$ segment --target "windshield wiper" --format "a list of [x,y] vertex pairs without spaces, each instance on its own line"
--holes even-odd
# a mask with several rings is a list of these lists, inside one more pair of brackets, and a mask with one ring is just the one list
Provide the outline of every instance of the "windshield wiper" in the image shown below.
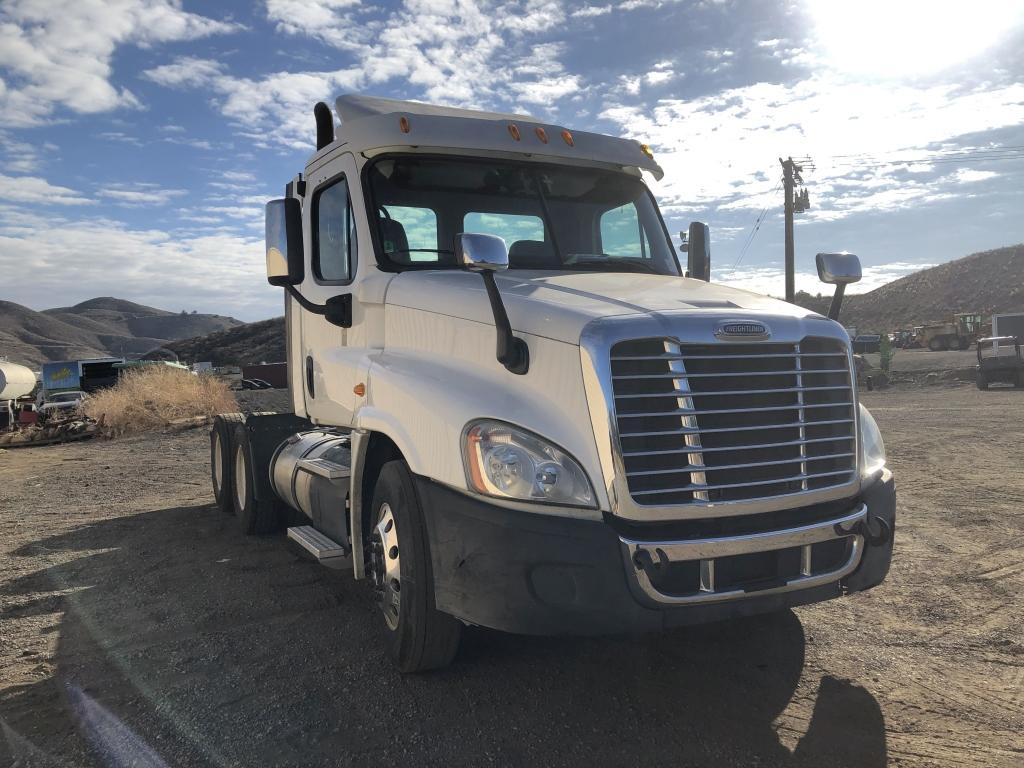
[[570,261],[566,264],[566,268],[576,268],[612,271],[624,271],[641,272],[655,274],[663,274],[654,265],[637,259],[620,257],[613,257],[596,254],[592,256],[578,257],[574,255],[570,257]]
[[393,249],[385,253],[419,253],[423,252],[425,253],[448,254],[454,254],[454,250],[448,249],[410,248],[404,249]]

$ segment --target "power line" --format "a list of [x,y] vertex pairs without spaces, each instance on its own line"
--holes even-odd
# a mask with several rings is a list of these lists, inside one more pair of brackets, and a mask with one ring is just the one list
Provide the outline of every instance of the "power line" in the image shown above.
[[[736,260],[733,265],[734,270],[739,265],[753,241],[771,206],[769,203],[755,219],[754,223],[751,230],[746,239]],[[779,181],[769,195],[775,195],[783,183],[781,176]]]

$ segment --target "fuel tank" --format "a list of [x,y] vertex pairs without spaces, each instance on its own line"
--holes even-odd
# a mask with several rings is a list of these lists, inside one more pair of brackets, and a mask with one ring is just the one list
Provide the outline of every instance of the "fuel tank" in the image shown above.
[[314,527],[349,549],[348,501],[350,469],[350,442],[348,434],[326,429],[316,429],[292,435],[277,448],[271,460],[270,477],[273,488],[279,499],[308,518]]

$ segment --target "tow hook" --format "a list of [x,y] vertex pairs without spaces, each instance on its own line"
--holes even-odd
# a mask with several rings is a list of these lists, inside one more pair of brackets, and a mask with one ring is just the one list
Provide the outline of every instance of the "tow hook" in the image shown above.
[[666,553],[660,547],[655,550],[659,560],[656,563],[648,549],[638,548],[633,557],[633,563],[638,570],[644,571],[651,575],[656,574],[662,567],[666,567],[669,563],[669,559]]
[[872,546],[877,546],[884,545],[893,539],[893,532],[891,524],[885,519],[877,516],[869,516],[864,520],[860,521],[851,532],[853,532],[863,536],[867,543]]

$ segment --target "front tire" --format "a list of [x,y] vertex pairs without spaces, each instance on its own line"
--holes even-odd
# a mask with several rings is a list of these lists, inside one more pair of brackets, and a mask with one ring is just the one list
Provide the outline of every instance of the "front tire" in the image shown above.
[[402,672],[411,673],[444,667],[451,663],[458,649],[462,626],[458,620],[437,610],[435,605],[431,560],[423,512],[410,471],[404,461],[394,459],[383,466],[378,477],[371,506],[371,541],[368,571],[372,577],[383,609],[390,653],[395,664]]
[[989,387],[989,382],[985,376],[979,373],[976,380],[976,385],[979,390],[987,390]]

